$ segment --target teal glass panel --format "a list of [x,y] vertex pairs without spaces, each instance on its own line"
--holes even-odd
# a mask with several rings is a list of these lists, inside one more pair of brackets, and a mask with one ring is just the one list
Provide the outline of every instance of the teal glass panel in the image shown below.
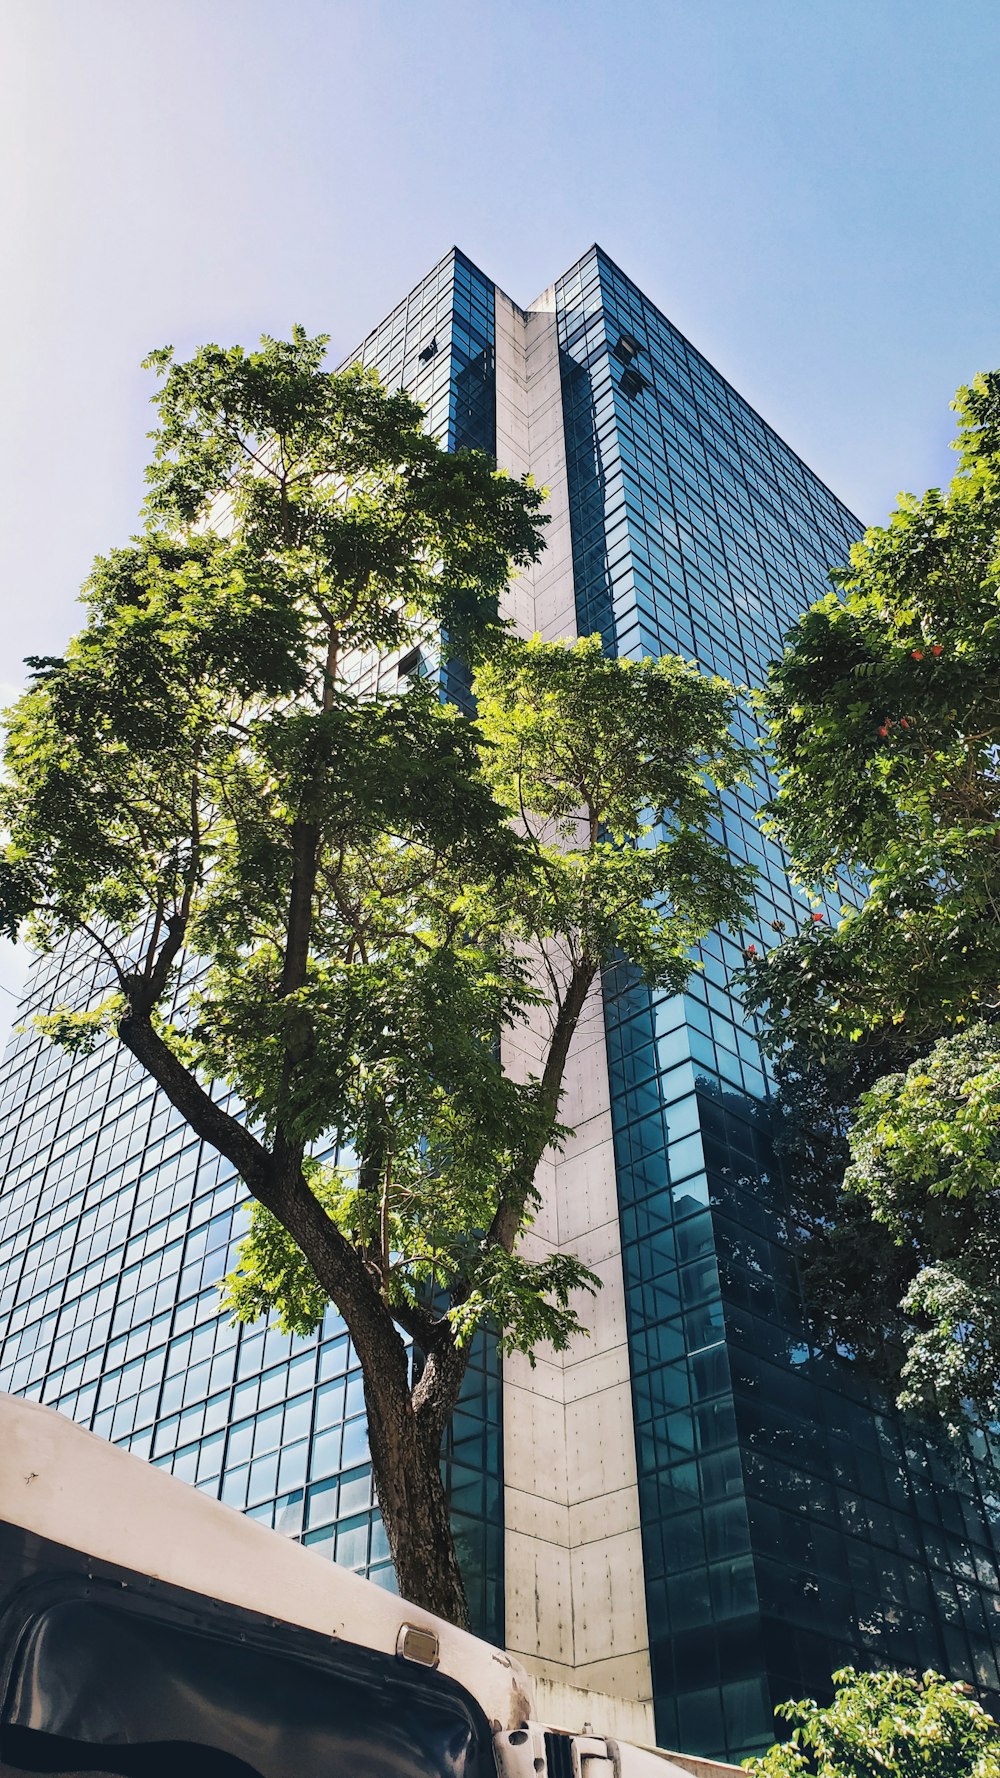
[[[810,1349],[793,1264],[780,1236],[784,1199],[768,1144],[768,1074],[751,1024],[729,982],[748,941],[764,950],[776,920],[795,927],[807,906],[753,818],[767,787],[764,779],[725,796],[720,836],[761,871],[754,915],[743,933],[718,932],[697,949],[698,972],[684,997],[652,995],[620,969],[606,972],[605,1003],[655,1704],[661,1744],[736,1759],[772,1740],[771,1706],[787,1697],[828,1692],[830,1671],[847,1661],[942,1667],[958,1680],[995,1688],[999,1490],[992,1452],[941,1452],[931,1435],[903,1425],[845,1363]],[[740,684],[759,684],[794,617],[819,594],[861,530],[858,521],[601,251],[594,248],[556,286],[578,629],[624,657],[673,650]],[[753,740],[750,716],[740,715],[737,732]]]

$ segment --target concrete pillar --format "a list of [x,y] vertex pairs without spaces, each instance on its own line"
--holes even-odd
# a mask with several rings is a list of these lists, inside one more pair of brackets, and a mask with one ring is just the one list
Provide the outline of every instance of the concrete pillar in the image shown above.
[[[596,990],[581,1021],[568,1064],[562,1116],[575,1132],[562,1151],[542,1161],[542,1210],[524,1245],[528,1255],[555,1249],[576,1252],[602,1279],[604,1289],[581,1305],[587,1330],[564,1355],[542,1350],[534,1367],[518,1355],[505,1361],[503,1386],[506,1615],[508,1648],[536,1675],[551,1682],[605,1693],[637,1708],[652,1741],[651,1685],[620,1235],[602,1006]],[[528,312],[496,292],[497,454],[502,466],[519,475],[528,469],[549,489],[547,545],[543,558],[510,588],[508,614],[520,632],[554,638],[577,635],[554,294],[549,290]],[[510,1070],[523,1076],[534,1068],[545,1037],[543,1013],[529,1026],[505,1039],[505,1056]]]

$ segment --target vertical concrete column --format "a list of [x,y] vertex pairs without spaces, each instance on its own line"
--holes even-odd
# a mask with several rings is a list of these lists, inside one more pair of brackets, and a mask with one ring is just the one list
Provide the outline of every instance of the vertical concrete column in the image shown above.
[[[602,1005],[596,990],[581,1021],[568,1064],[562,1115],[575,1132],[561,1152],[547,1156],[541,1170],[542,1209],[524,1245],[528,1255],[563,1249],[577,1253],[602,1278],[603,1290],[580,1305],[587,1332],[563,1354],[542,1350],[533,1368],[520,1356],[505,1360],[503,1392],[507,1645],[539,1678],[612,1695],[640,1707],[652,1699],[620,1235]],[[547,545],[542,561],[518,578],[509,591],[508,614],[520,632],[554,638],[577,634],[554,291],[549,290],[527,313],[496,292],[497,452],[500,464],[518,475],[530,470],[549,491]],[[504,1041],[509,1069],[523,1077],[535,1070],[546,1035],[544,1013]]]

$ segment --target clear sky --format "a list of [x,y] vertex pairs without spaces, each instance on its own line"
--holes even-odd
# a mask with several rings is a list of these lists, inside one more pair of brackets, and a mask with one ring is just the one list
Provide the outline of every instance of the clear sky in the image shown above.
[[[883,519],[900,487],[922,488],[949,475],[950,398],[956,385],[1000,359],[1000,183],[996,139],[1000,66],[1000,0],[526,0],[0,0],[0,612],[0,684],[22,684],[24,654],[58,652],[75,622],[72,600],[94,554],[129,537],[141,497],[150,382],[138,365],[152,345],[248,342],[300,320],[344,354],[453,242],[525,304],[596,239],[863,519]],[[16,985],[17,960],[5,959],[0,981]]]

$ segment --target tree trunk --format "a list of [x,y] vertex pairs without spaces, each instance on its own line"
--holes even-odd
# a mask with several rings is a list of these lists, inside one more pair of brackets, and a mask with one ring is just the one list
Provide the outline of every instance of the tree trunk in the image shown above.
[[468,1363],[468,1348],[457,1348],[443,1331],[411,1396],[406,1345],[364,1262],[329,1220],[299,1172],[296,1158],[268,1153],[245,1127],[213,1101],[144,1017],[126,1014],[118,1025],[120,1037],[194,1129],[235,1164],[250,1192],[274,1214],[296,1241],[345,1320],[363,1369],[370,1447],[377,1495],[402,1595],[460,1627],[468,1628],[468,1611],[440,1469],[441,1445]]
[[344,1318],[362,1368],[370,1450],[376,1492],[402,1596],[463,1628],[468,1628],[468,1608],[451,1530],[448,1504],[441,1476],[441,1446],[468,1362],[468,1348],[457,1349],[447,1335],[441,1335],[442,1353],[429,1355],[415,1390],[411,1394],[408,1351],[399,1329],[374,1280],[357,1255],[333,1227],[305,1185],[300,1192],[286,1190],[282,1219]]
[[377,1493],[401,1595],[461,1628],[469,1628],[467,1600],[457,1558],[440,1463],[441,1433],[436,1425],[422,1425],[414,1409],[408,1381],[405,1350],[398,1341],[398,1352],[384,1351],[385,1363],[364,1366],[364,1383],[370,1448]]

